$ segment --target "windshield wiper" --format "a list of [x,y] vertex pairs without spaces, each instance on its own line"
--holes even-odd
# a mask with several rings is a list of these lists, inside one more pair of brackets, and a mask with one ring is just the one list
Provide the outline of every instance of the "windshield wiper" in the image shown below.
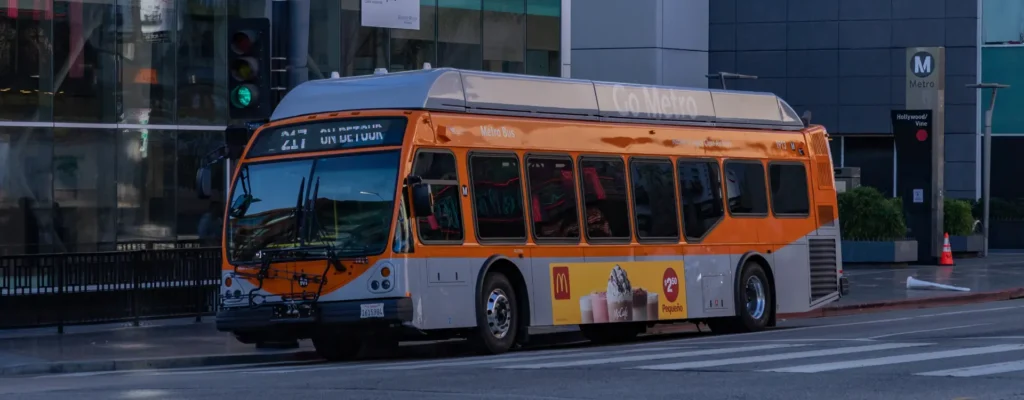
[[302,227],[307,230],[304,236],[310,237],[310,242],[318,242],[325,248],[325,255],[330,265],[340,272],[345,272],[346,269],[339,260],[339,256],[331,241],[326,240],[324,233],[324,228],[319,222],[319,217],[316,211],[316,200],[317,202],[320,183],[320,177],[317,177],[312,194],[306,202],[306,206],[303,212],[303,220],[309,220],[303,222]]

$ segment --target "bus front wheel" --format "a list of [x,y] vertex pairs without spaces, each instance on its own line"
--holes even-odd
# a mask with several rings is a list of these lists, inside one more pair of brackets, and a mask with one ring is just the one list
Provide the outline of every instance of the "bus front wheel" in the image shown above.
[[755,332],[764,330],[768,325],[774,305],[773,300],[773,288],[762,266],[755,262],[748,262],[742,270],[736,295],[737,317],[709,320],[708,324],[712,331],[718,333],[732,333]]
[[490,272],[486,276],[481,289],[480,302],[476,307],[477,317],[477,326],[473,335],[472,339],[480,350],[488,354],[500,354],[508,351],[514,345],[519,323],[516,294],[512,285],[504,274],[497,272]]

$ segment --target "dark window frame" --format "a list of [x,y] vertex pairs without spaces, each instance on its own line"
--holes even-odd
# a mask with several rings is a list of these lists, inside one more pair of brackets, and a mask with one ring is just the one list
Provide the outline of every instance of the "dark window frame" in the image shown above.
[[[718,158],[691,158],[681,157],[676,159],[675,167],[676,179],[676,183],[679,199],[679,217],[682,230],[682,235],[685,239],[687,243],[699,244],[724,221],[728,206],[725,200],[725,188],[723,185],[723,169],[722,164]],[[679,163],[714,163],[718,170],[716,175],[717,181],[719,202],[722,208],[722,212],[717,221],[710,226],[701,237],[690,237],[686,235],[686,225],[682,215],[683,210],[682,208],[684,197],[682,193],[683,188],[679,183]]]
[[[456,194],[459,195],[459,207],[463,227],[462,240],[425,240],[422,235],[419,223],[418,216],[415,217],[417,236],[421,244],[430,246],[439,245],[461,245],[465,243],[466,235],[466,215],[464,207],[462,203],[461,189],[461,185],[458,168],[459,164],[459,157],[452,151],[448,149],[438,148],[419,148],[414,154],[413,159],[412,172],[416,171],[416,161],[421,153],[447,154],[452,156],[455,162],[455,168],[456,178],[454,185],[457,191]],[[447,185],[453,181],[443,180],[435,180],[429,179],[422,182],[430,185],[434,183]]]
[[[771,212],[770,209],[770,195],[768,187],[767,170],[763,161],[756,159],[724,159],[722,163],[721,173],[722,177],[723,189],[724,197],[723,195],[724,208],[730,217],[746,219],[767,218]],[[766,202],[766,212],[762,213],[734,213],[728,203],[729,196],[728,189],[728,185],[726,181],[727,169],[729,164],[752,164],[761,166],[762,176],[762,180],[764,183],[764,198]]]
[[[628,180],[630,203],[632,211],[630,217],[633,223],[633,233],[636,238],[638,243],[679,243],[682,236],[681,230],[678,191],[678,184],[675,164],[670,157],[639,156],[641,157],[629,157],[628,168]],[[636,208],[636,195],[635,191],[636,187],[633,183],[633,167],[636,162],[661,163],[668,163],[672,172],[672,180],[673,187],[671,191],[673,198],[673,206],[675,210],[676,235],[674,237],[670,236],[660,237],[641,237],[637,227],[638,222]]]
[[[766,171],[767,175],[766,182],[766,187],[768,191],[768,196],[769,208],[773,216],[777,218],[796,219],[805,219],[810,217],[811,204],[812,204],[810,191],[812,182],[811,182],[808,174],[809,170],[803,162],[797,161],[769,161]],[[775,209],[773,191],[771,185],[771,167],[774,165],[787,165],[798,166],[802,168],[804,177],[806,191],[804,196],[807,200],[808,209],[808,213],[778,213]]]
[[[582,166],[584,162],[591,161],[608,161],[621,163],[627,194],[630,190],[630,180],[628,174],[628,163],[624,157],[592,154],[581,154],[576,158],[577,172],[577,180],[579,187],[581,210],[581,231],[588,244],[611,245],[627,245],[631,244],[634,237],[635,230],[632,221],[627,225],[629,230],[628,235],[620,237],[600,237],[594,238],[589,235],[588,215],[587,206],[585,199],[585,189],[584,182],[585,178]],[[627,198],[626,203],[627,207],[626,212],[631,213],[630,199]]]
[[[468,194],[470,198],[474,231],[474,235],[478,243],[494,244],[501,245],[522,245],[526,244],[531,234],[530,224],[526,214],[528,209],[526,204],[524,188],[522,183],[524,172],[522,161],[517,153],[513,151],[496,151],[487,150],[483,151],[471,151],[467,153],[466,162],[467,169],[469,174],[468,179]],[[474,157],[489,157],[496,158],[513,156],[518,164],[520,183],[520,200],[524,202],[522,206],[523,212],[524,236],[520,237],[484,238],[480,236],[479,223],[476,213],[475,190],[475,184],[473,178],[473,168],[472,161]]]
[[523,208],[528,211],[527,215],[530,227],[534,225],[532,218],[533,211],[532,190],[532,180],[530,179],[528,166],[531,158],[538,159],[556,161],[567,161],[572,169],[574,194],[576,206],[575,210],[577,221],[579,225],[580,235],[575,238],[561,238],[541,237],[537,236],[535,229],[530,229],[528,233],[535,243],[542,244],[580,244],[582,239],[585,228],[580,213],[581,209],[580,200],[580,190],[577,175],[575,161],[571,155],[566,153],[542,152],[529,152],[524,154],[522,168],[525,173],[526,192],[524,194],[524,200],[529,200],[529,205]]

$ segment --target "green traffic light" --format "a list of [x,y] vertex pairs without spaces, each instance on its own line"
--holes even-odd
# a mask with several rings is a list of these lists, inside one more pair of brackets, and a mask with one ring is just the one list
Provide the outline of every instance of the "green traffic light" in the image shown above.
[[248,87],[244,86],[239,86],[234,90],[232,94],[231,101],[234,106],[238,108],[243,108],[247,107],[251,104],[252,100],[252,92]]

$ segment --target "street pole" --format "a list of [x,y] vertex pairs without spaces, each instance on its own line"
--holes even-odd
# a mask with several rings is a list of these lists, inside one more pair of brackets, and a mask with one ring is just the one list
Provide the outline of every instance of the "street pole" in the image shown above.
[[719,78],[721,82],[723,90],[726,90],[726,79],[758,79],[758,77],[754,75],[749,75],[727,72],[721,72],[710,74],[706,74],[706,78]]
[[983,205],[982,226],[983,246],[982,253],[982,257],[987,257],[989,253],[989,241],[990,205],[991,201],[990,197],[991,179],[991,143],[993,115],[998,89],[1003,88],[1008,88],[1009,85],[994,83],[981,83],[977,84],[970,84],[966,87],[980,89],[992,89],[989,107],[985,112],[982,146],[982,201]]

